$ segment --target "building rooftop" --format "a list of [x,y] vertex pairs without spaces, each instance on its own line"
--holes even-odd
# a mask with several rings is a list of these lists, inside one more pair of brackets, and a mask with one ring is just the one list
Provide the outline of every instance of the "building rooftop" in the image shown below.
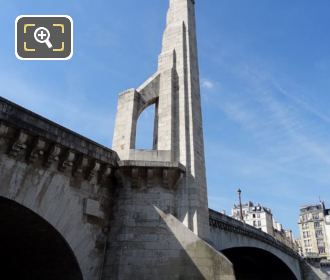
[[324,202],[320,202],[322,203],[316,204],[306,205],[301,207],[300,209],[300,213],[307,213],[318,212],[323,211],[328,212],[330,209],[325,209],[325,205]]
[[[247,203],[242,204],[242,208],[249,208],[249,211],[254,212],[266,212],[270,214],[272,213],[270,208],[265,207],[259,204],[259,203],[256,205],[255,206],[253,202],[250,201]],[[241,207],[238,205],[234,204],[234,209],[238,209]]]

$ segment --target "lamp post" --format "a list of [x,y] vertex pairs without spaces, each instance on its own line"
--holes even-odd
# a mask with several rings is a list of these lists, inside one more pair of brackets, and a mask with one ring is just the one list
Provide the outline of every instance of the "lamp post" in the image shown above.
[[239,201],[240,215],[240,220],[243,221],[244,221],[242,208],[241,195],[241,191],[242,193],[241,189],[238,189],[237,193],[238,192]]

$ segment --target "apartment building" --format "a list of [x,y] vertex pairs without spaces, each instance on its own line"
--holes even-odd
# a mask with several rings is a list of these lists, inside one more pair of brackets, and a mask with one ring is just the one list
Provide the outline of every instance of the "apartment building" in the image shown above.
[[304,206],[300,208],[299,220],[298,225],[299,223],[300,236],[302,249],[304,257],[318,256],[318,257],[330,259],[330,214],[330,210],[325,208],[324,202],[313,205]]
[[282,224],[276,221],[273,216],[271,209],[266,207],[259,204],[255,205],[252,201],[244,204],[240,207],[240,205],[235,205],[232,209],[232,217],[238,220],[241,220],[240,210],[242,206],[242,213],[243,221],[248,224],[257,228],[267,233],[288,246],[296,250],[298,250],[293,238],[291,230],[284,230]]

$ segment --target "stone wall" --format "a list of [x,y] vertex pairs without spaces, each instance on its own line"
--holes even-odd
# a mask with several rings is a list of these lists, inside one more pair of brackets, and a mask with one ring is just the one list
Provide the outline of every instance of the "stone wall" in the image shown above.
[[320,262],[320,260],[316,260],[308,259],[307,260],[301,263],[301,265],[303,273],[304,280],[330,280],[330,265],[329,261],[325,262]]
[[111,190],[114,185],[111,173],[117,165],[117,157],[116,153],[41,117],[2,98],[0,98],[0,196],[14,201],[36,213],[57,230],[64,238],[72,250],[78,262],[84,278],[89,280],[98,279],[104,258],[105,237],[104,232],[107,228],[110,214]]
[[123,187],[118,190],[118,195],[116,199],[116,205],[113,210],[115,219],[111,223],[109,245],[103,279],[156,279],[160,280],[209,279],[220,279],[227,280],[235,279],[231,263],[221,254],[193,233],[176,218],[176,193],[174,188],[165,188],[161,182],[155,182],[152,186],[145,184],[139,186],[133,185],[129,175],[130,169],[118,171],[117,176],[122,176]]

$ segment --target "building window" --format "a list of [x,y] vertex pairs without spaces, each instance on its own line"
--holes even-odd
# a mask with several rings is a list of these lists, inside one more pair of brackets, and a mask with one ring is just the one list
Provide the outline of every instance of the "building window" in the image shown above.
[[318,250],[319,250],[319,254],[324,254],[325,252],[325,248],[323,247],[319,247]]
[[258,224],[259,228],[261,225],[261,221],[259,219]]
[[253,221],[253,226],[256,227],[257,225],[256,221]]
[[318,220],[319,218],[319,214],[313,214],[313,220]]
[[320,228],[320,222],[314,222],[314,227],[316,228]]
[[257,218],[260,218],[260,213],[258,213],[257,216]]
[[316,238],[324,237],[323,236],[323,231],[321,230],[316,230],[315,232]]
[[303,237],[305,238],[309,238],[311,236],[309,231],[305,231],[304,233],[303,231]]
[[304,239],[304,243],[305,247],[310,247],[311,245],[311,240],[309,239],[305,240]]
[[304,215],[302,215],[302,221],[307,221],[308,219],[308,215],[306,214]]

